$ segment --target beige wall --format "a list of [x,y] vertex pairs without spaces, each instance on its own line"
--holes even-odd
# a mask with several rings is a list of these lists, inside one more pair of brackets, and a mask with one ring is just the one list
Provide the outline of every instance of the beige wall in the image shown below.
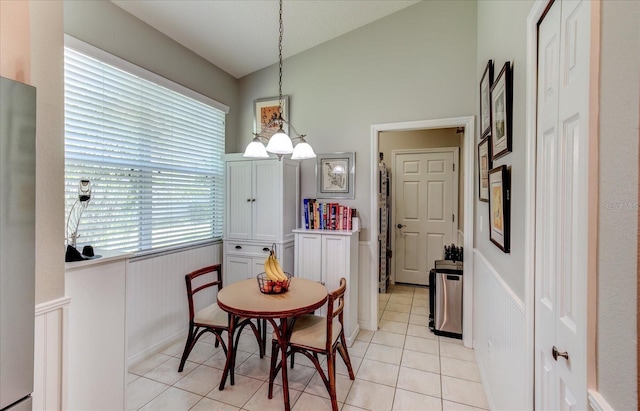
[[597,300],[597,389],[615,410],[635,410],[638,403],[637,350],[638,338],[636,325],[638,236],[638,173],[640,94],[640,1],[609,1],[602,1],[600,83],[599,188]]
[[14,0],[0,1],[0,49],[1,53],[0,64],[0,75],[7,78],[27,84],[31,84],[30,72],[31,72],[30,55],[30,44],[29,3],[24,1]]
[[[447,128],[445,129],[437,129],[421,130],[382,132],[379,135],[379,150],[384,156],[385,163],[389,169],[392,179],[392,150],[399,150],[429,148],[448,147],[456,147],[460,149],[458,165],[459,169],[458,194],[458,219],[457,224],[458,230],[463,231],[464,225],[464,181],[465,177],[464,166],[464,154],[463,133],[457,133],[455,128]],[[454,233],[453,241],[457,244],[457,233]]]

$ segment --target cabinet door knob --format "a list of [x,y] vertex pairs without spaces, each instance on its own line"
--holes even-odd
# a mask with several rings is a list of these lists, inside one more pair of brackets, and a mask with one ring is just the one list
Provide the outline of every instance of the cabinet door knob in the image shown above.
[[397,224],[397,228],[401,229],[406,226],[402,224]]
[[268,247],[264,247],[262,250],[266,252],[269,252],[270,250],[270,248]]
[[249,198],[245,201],[250,202],[251,202],[251,199]]
[[252,201],[250,202],[254,202],[257,200],[254,198],[250,200]]
[[236,244],[235,249],[242,249],[242,246],[238,245],[237,246]]

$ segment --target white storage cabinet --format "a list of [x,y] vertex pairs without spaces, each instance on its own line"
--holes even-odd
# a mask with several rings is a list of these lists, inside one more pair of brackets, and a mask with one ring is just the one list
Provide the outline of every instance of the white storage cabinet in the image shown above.
[[277,256],[285,272],[294,273],[294,237],[292,230],[296,228],[299,214],[299,162],[283,158],[280,162],[277,158],[254,160],[243,158],[241,154],[230,154],[225,156],[226,168],[226,178],[224,248],[224,257],[223,270],[224,284],[229,284],[239,280],[251,278],[264,271],[263,263],[274,243]]
[[[295,229],[295,233],[296,267],[294,271],[296,277],[305,278],[323,283],[330,292],[339,287],[340,278],[345,277],[347,284],[344,315],[345,336],[350,347],[354,341],[359,331],[357,318],[358,308],[358,268],[359,260],[358,251],[359,231],[320,230]],[[326,306],[320,310],[319,315],[326,315]]]

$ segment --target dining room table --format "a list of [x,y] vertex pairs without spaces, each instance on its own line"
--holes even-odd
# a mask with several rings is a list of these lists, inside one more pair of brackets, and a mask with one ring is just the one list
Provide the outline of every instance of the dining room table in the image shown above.
[[[290,335],[295,318],[301,315],[313,312],[324,305],[328,297],[328,290],[324,285],[318,282],[302,278],[292,277],[287,291],[279,294],[269,294],[261,292],[256,279],[242,280],[225,286],[218,292],[217,301],[220,308],[230,314],[227,357],[219,388],[223,390],[228,376],[230,376],[230,383],[234,386],[235,348],[233,338],[237,317],[243,317],[269,321],[273,328],[282,358],[282,364],[280,368],[282,375],[283,396],[285,411],[290,411],[290,403],[286,362],[286,354]],[[266,327],[261,327],[263,331],[263,345],[266,341]]]

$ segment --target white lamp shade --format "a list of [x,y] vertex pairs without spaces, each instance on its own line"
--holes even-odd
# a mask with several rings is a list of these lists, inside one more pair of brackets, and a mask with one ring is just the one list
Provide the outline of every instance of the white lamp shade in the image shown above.
[[279,131],[270,138],[265,151],[276,154],[283,155],[289,154],[293,153],[293,146],[291,140],[288,135],[280,131]]
[[298,160],[316,158],[316,155],[312,147],[306,142],[302,141],[297,144],[294,149],[291,159]]
[[246,147],[243,157],[256,158],[268,158],[269,156],[264,146],[261,142],[254,140]]

